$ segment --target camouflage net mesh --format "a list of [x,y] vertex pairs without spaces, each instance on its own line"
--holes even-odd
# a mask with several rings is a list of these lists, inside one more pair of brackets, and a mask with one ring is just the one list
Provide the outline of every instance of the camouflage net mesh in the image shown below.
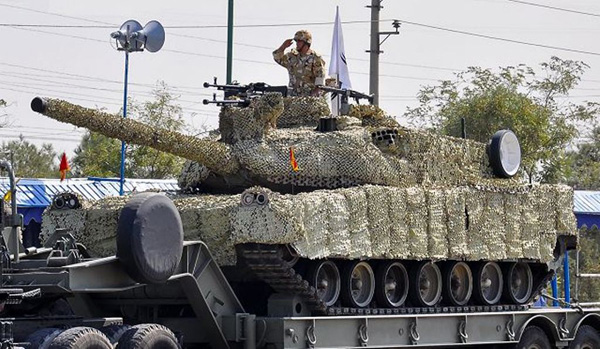
[[[447,189],[426,189],[422,187],[397,188],[381,186],[366,185],[361,187],[330,190],[322,190],[294,195],[283,195],[258,187],[250,188],[240,195],[224,195],[174,196],[173,200],[182,216],[186,240],[203,240],[208,246],[220,265],[234,265],[236,261],[234,245],[242,243],[292,244],[301,256],[308,258],[339,257],[344,258],[376,258],[494,260],[523,258],[545,262],[552,260],[557,235],[576,235],[576,224],[572,209],[572,188],[552,185],[524,186],[507,189],[492,187],[459,187]],[[67,228],[98,257],[115,253],[115,237],[119,211],[128,198],[123,197],[103,200],[86,209],[45,211],[43,218],[43,239],[56,227]],[[251,199],[262,193],[269,199],[263,204]],[[559,201],[566,205],[554,205]]]
[[259,98],[253,99],[249,107],[233,107],[229,106],[223,107],[219,115],[219,128],[222,134],[221,141],[231,144],[241,140],[250,139],[260,140],[270,129],[275,127],[277,120],[283,112],[284,108],[283,98],[280,93],[266,93]]
[[320,118],[329,116],[331,113],[325,97],[287,97],[283,99],[285,107],[283,112],[277,121],[277,128],[284,128],[302,126],[309,126],[316,127]]
[[[329,114],[325,100],[308,97],[283,99],[286,109],[281,113],[281,97],[265,97],[246,108],[224,108],[221,113],[222,143],[152,128],[130,120],[54,100],[49,101],[47,114],[55,119],[85,127],[109,136],[167,151],[203,164],[188,162],[179,180],[183,188],[201,185],[211,171],[232,176],[242,171],[261,180],[291,186],[333,188],[294,195],[282,195],[256,186],[239,195],[205,195],[172,197],[183,218],[186,238],[206,241],[219,264],[235,265],[235,245],[248,242],[293,244],[304,257],[381,258],[495,260],[522,258],[551,261],[557,234],[577,234],[572,209],[572,189],[560,186],[522,186],[518,178],[498,179],[492,176],[484,144],[400,127],[377,107],[359,106],[352,108],[350,115],[339,118],[339,132],[314,132],[317,118]],[[56,228],[67,228],[97,256],[114,254],[117,218],[126,198],[112,198],[93,203],[86,203],[82,209],[64,211],[48,211],[44,214],[43,237]],[[300,171],[294,172],[290,163],[290,148],[294,149]],[[251,201],[259,195],[269,196],[268,203],[262,205]],[[312,125],[303,127],[271,129],[274,122],[278,125]]]
[[92,109],[81,107],[58,99],[46,99],[47,107],[44,114],[58,121],[65,122],[94,131],[109,137],[140,145],[147,146],[205,164],[215,172],[225,174],[229,174],[237,172],[239,168],[239,164],[232,155],[228,145],[221,143],[186,135],[180,133],[152,127],[128,118],[124,118]]
[[[404,187],[417,184],[438,185],[463,185],[483,182],[499,186],[515,185],[518,180],[494,179],[489,168],[485,145],[477,142],[447,137],[438,137],[425,132],[399,127],[392,129],[345,126],[341,131],[324,133],[316,132],[311,128],[301,128],[274,130],[265,136],[262,142],[251,140],[237,142],[233,147],[242,167],[247,169],[250,173],[275,183],[324,188],[335,188],[366,184],[378,184]],[[300,171],[294,172],[291,167],[289,157],[291,147],[293,147]],[[355,118],[344,118],[350,120]]]
[[373,126],[392,127],[396,127],[400,125],[393,119],[389,116],[381,109],[377,106],[373,105],[350,105],[348,116],[354,117],[362,121],[363,126]]

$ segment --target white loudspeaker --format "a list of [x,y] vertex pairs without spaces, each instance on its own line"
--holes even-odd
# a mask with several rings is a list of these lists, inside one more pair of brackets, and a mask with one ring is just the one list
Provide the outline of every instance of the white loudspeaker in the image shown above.
[[120,46],[130,51],[135,51],[140,50],[143,43],[138,41],[130,42],[130,38],[133,34],[143,29],[140,23],[134,20],[129,20],[122,24],[122,25],[118,31],[111,33],[111,37],[119,42]]
[[132,39],[140,45],[143,45],[146,50],[150,52],[155,52],[159,51],[162,47],[164,43],[165,39],[165,32],[163,26],[157,21],[153,20],[148,22],[143,29],[137,31],[131,35]]

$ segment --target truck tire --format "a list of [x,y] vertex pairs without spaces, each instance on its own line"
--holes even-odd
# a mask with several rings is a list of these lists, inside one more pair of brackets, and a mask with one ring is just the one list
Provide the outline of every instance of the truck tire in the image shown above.
[[552,349],[550,342],[544,331],[540,328],[536,326],[531,326],[526,328],[522,335],[520,340],[516,348],[519,349]]
[[176,338],[172,331],[163,325],[155,324],[141,324],[132,327],[122,335],[118,343],[117,348],[122,349],[179,349],[180,347]]
[[591,326],[587,325],[582,325],[579,329],[574,340],[573,340],[569,346],[569,348],[574,349],[593,349],[600,348],[600,335],[596,329]]
[[52,342],[49,347],[49,349],[112,349],[113,347],[110,343],[107,337],[98,330],[90,327],[75,327],[64,331],[57,336]]
[[34,349],[45,349],[49,348],[50,344],[63,330],[58,328],[42,328],[31,334],[27,337],[26,341],[30,344],[29,348]]
[[125,332],[131,328],[131,326],[127,325],[111,325],[103,327],[99,330],[110,340],[111,345],[116,346],[120,338]]
[[156,193],[142,193],[131,198],[122,210],[119,218],[117,232],[117,256],[130,277],[139,283],[158,284],[166,282],[173,274],[178,266],[182,255],[183,247],[183,229],[182,222],[176,207],[170,199],[164,195]]

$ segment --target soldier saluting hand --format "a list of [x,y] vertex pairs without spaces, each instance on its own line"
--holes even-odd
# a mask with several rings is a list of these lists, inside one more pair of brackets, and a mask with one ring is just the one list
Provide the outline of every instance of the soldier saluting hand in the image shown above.
[[[289,86],[292,90],[292,95],[299,96],[319,96],[323,93],[315,86],[323,85],[325,77],[325,63],[321,55],[310,48],[312,41],[312,35],[306,30],[301,30],[296,32],[293,39],[286,39],[279,48],[273,51],[274,61],[287,69],[289,74]],[[297,47],[289,52],[285,53],[285,49],[291,46],[294,40]]]

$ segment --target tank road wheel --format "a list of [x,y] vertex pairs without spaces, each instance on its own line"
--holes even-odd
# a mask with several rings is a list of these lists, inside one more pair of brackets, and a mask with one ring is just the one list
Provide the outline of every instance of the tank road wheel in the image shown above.
[[524,304],[530,299],[533,288],[533,277],[531,269],[527,263],[517,262],[519,263],[511,263],[506,270],[505,278],[506,280],[504,293],[508,300],[514,304]]
[[132,327],[122,335],[118,343],[117,348],[122,349],[178,349],[179,347],[178,341],[172,331],[168,328],[162,325],[154,324],[141,324]]
[[430,261],[421,261],[414,266],[411,270],[410,277],[410,290],[409,294],[415,306],[425,307],[434,306],[440,301],[442,293],[442,276],[439,267],[434,263]]
[[516,347],[518,349],[551,349],[552,347],[548,338],[542,329],[536,326],[531,326],[526,328],[522,335],[520,340]]
[[473,295],[477,303],[481,305],[493,305],[498,303],[501,299],[503,286],[503,276],[500,268],[498,264],[494,262],[485,262],[477,265],[474,271],[474,291]]
[[50,344],[63,330],[56,328],[42,328],[31,334],[27,337],[26,341],[30,344],[29,348],[34,349],[45,349],[49,348]]
[[340,292],[341,283],[339,270],[335,263],[331,261],[317,261],[313,263],[309,272],[309,284],[315,288],[318,296],[325,304],[327,306],[332,306],[337,302]]
[[463,306],[467,304],[471,298],[473,287],[473,276],[470,268],[466,262],[448,262],[444,269],[443,281],[444,295],[444,299],[448,301],[450,305],[457,306]]
[[51,349],[112,349],[113,347],[106,336],[96,329],[89,327],[75,327],[64,331],[57,336],[52,342],[49,347]]
[[407,298],[409,281],[407,270],[400,262],[386,262],[378,267],[375,275],[376,284],[375,289],[378,306],[382,307],[393,308],[402,306]]
[[579,329],[575,338],[569,346],[569,348],[578,349],[595,349],[600,348],[600,335],[596,329],[588,325],[582,325]]
[[372,268],[366,261],[352,261],[345,266],[342,276],[342,298],[345,304],[351,307],[356,307],[360,308],[368,306],[372,301],[375,291],[375,276]]

